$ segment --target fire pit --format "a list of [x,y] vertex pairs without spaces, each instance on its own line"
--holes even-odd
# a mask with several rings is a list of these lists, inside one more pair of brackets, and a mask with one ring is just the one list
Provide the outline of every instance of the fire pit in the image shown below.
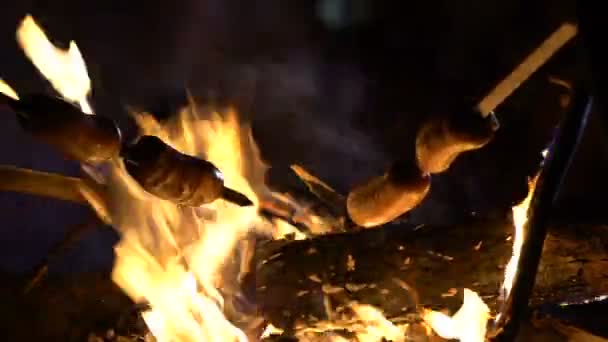
[[[299,166],[291,167],[306,198],[272,192],[265,182],[266,169],[249,129],[232,109],[207,107],[193,103],[174,119],[161,123],[144,113],[133,114],[144,136],[151,137],[169,162],[149,163],[148,152],[125,152],[118,131],[103,123],[103,131],[97,130],[100,119],[86,100],[91,87],[85,63],[73,42],[68,52],[55,48],[29,15],[18,29],[18,39],[27,56],[63,97],[57,109],[64,114],[63,104],[74,103],[80,114],[66,114],[66,122],[84,120],[75,143],[48,125],[25,125],[31,132],[84,164],[82,179],[8,167],[0,169],[6,182],[0,188],[69,200],[89,205],[97,215],[95,223],[74,228],[76,235],[102,222],[117,230],[122,238],[115,249],[116,259],[112,274],[40,284],[47,267],[43,264],[26,288],[28,308],[35,303],[48,303],[40,318],[53,317],[54,338],[63,333],[66,340],[88,340],[227,341],[437,341],[451,339],[472,342],[493,338],[509,340],[522,330],[528,341],[555,333],[565,337],[600,338],[559,321],[557,310],[538,310],[547,303],[565,306],[604,298],[608,291],[603,270],[608,264],[608,231],[603,227],[585,227],[584,232],[549,222],[549,212],[589,112],[589,98],[585,92],[575,93],[569,111],[538,175],[531,180],[529,195],[513,209],[513,219],[475,221],[453,227],[421,226],[394,223],[366,229],[348,219],[349,199]],[[72,320],[93,311],[103,310],[81,324],[67,319],[68,313],[57,314],[57,307],[67,308],[66,298],[81,307],[72,309]],[[513,89],[482,100],[479,110],[489,114]],[[27,102],[5,84],[0,88],[13,107]],[[212,199],[197,190],[200,183],[216,190]],[[32,107],[24,107],[19,120],[32,120]],[[57,256],[74,240],[73,236],[51,253]],[[439,163],[429,163],[427,168],[440,172]],[[172,171],[176,164],[185,165],[181,173]],[[55,104],[46,100],[30,100],[35,104]],[[545,313],[543,318],[529,316],[530,312]],[[206,167],[207,177],[196,173]],[[523,81],[514,76],[508,82]]]

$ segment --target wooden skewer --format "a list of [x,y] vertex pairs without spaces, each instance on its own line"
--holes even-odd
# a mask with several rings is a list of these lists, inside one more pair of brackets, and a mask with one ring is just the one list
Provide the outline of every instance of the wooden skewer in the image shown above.
[[75,177],[71,177],[45,172],[4,165],[0,165],[0,191],[4,191],[24,193],[45,197],[49,197],[84,204],[88,203],[79,190],[86,186],[82,179]]
[[541,67],[559,50],[567,43],[577,35],[577,26],[571,23],[564,23],[555,31],[537,48],[529,55],[506,77],[495,86],[477,105],[477,110],[485,117],[495,110],[503,102]]

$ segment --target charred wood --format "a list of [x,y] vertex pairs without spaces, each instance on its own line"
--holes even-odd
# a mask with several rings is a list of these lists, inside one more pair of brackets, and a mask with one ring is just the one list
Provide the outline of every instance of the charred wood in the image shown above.
[[[304,325],[327,319],[334,312],[354,301],[379,307],[392,321],[416,319],[417,307],[444,308],[454,313],[462,303],[462,288],[477,291],[493,310],[504,276],[504,269],[511,255],[511,235],[514,229],[509,222],[477,222],[452,227],[425,226],[414,229],[403,227],[386,227],[358,232],[323,236],[304,241],[267,241],[258,247],[255,258],[255,270],[245,279],[245,286],[258,305],[261,313],[275,326],[284,329],[291,329],[300,323]],[[608,265],[608,228],[603,226],[577,228],[556,226],[548,233],[532,299],[532,303],[574,301],[608,293],[608,275],[603,271]]]

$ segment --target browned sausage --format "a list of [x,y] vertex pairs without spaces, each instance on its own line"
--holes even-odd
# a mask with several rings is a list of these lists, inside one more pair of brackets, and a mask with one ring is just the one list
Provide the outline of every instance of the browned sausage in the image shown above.
[[70,158],[82,162],[98,162],[110,159],[119,155],[121,146],[121,136],[118,128],[111,119],[96,115],[87,115],[71,104],[61,99],[45,95],[27,95],[18,100],[10,101],[9,105],[17,114],[18,120],[22,128],[36,138],[52,146]]
[[377,226],[391,221],[414,208],[424,199],[430,188],[430,177],[419,170],[414,161],[397,162],[384,174],[374,178],[354,188],[349,194],[347,200],[347,210],[350,217],[356,224],[365,227]]
[[496,118],[492,113],[485,118],[473,111],[468,113],[458,113],[452,117],[430,120],[423,125],[418,132],[416,140],[416,159],[421,170],[426,173],[440,173],[446,171],[457,157],[462,153],[481,148],[491,141],[495,133],[499,126]]

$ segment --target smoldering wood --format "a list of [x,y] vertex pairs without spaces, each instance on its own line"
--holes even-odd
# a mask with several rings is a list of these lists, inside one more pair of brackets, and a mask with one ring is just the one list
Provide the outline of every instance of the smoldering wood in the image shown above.
[[[263,315],[274,325],[281,328],[293,328],[298,321],[307,324],[326,319],[328,315],[353,301],[379,307],[392,322],[416,319],[416,308],[423,306],[448,309],[453,314],[462,304],[462,288],[469,288],[480,294],[494,311],[504,276],[505,267],[512,253],[512,224],[504,221],[483,221],[448,227],[426,226],[411,229],[395,226],[350,233],[322,236],[310,240],[292,241],[269,241],[259,245],[254,259],[255,271],[247,277],[245,283]],[[547,238],[531,303],[575,301],[608,293],[608,274],[604,271],[608,265],[608,227],[599,226],[579,228],[571,225],[553,227]]]

